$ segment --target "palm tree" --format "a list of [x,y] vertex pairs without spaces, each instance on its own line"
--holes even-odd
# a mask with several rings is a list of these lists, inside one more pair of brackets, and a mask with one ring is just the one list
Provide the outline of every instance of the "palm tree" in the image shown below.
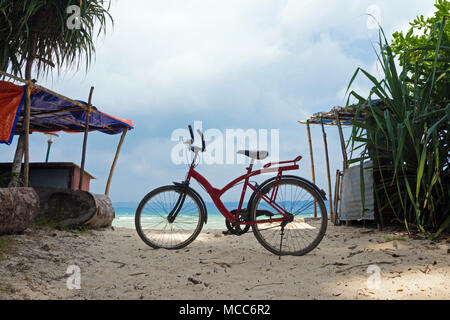
[[[91,63],[95,50],[94,41],[100,34],[105,34],[108,20],[113,24],[113,20],[109,12],[109,1],[97,0],[0,0],[0,69],[18,76],[24,77],[26,81],[31,81],[33,68],[36,77],[43,74],[47,74],[53,68],[57,68],[59,72],[63,67],[79,69],[83,60],[87,70]],[[25,148],[25,162],[28,163],[28,135],[21,134],[17,148],[13,166],[13,177],[20,173],[23,152]],[[25,108],[25,115],[24,128],[28,131],[29,125],[30,102],[28,93]],[[17,180],[13,179],[13,185],[17,185]],[[79,16],[77,11],[69,10],[74,8],[79,10]],[[27,179],[27,172],[24,177]]]

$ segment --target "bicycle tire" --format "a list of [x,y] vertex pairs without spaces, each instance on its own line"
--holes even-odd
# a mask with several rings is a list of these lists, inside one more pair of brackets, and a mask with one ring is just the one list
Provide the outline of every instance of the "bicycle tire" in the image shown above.
[[[291,250],[285,250],[274,244],[277,243],[268,241],[268,236],[263,235],[262,230],[267,230],[271,229],[276,230],[276,226],[264,229],[262,228],[269,223],[252,224],[252,227],[255,237],[262,246],[269,251],[277,255],[288,255],[299,256],[304,255],[311,251],[318,246],[326,233],[327,223],[327,210],[321,194],[317,190],[317,189],[305,182],[291,177],[287,178],[281,177],[278,183],[280,186],[285,185],[291,185],[306,191],[311,197],[312,201],[315,201],[319,210],[317,210],[320,214],[320,218],[297,218],[298,220],[302,219],[310,222],[314,219],[320,219],[320,225],[317,229],[317,233],[312,240],[308,242],[305,246],[299,249]],[[251,221],[257,221],[256,213],[261,202],[268,203],[259,196],[256,196],[253,201],[250,215]],[[276,181],[267,184],[261,191],[262,195],[267,194],[269,197],[272,189]],[[305,223],[309,226],[312,225],[305,222],[294,222],[291,223],[295,223],[307,230],[302,224]],[[289,228],[290,222],[286,227],[286,231],[287,233],[291,232]],[[293,238],[293,236],[288,234],[287,238]],[[278,218],[282,215],[278,214],[278,216],[273,216]],[[279,204],[277,201],[279,193],[277,195],[276,203]],[[278,223],[280,226],[281,231],[281,223]],[[306,233],[308,231],[300,231]],[[299,230],[303,230],[300,227]]]
[[[178,197],[183,190],[174,185],[170,185],[157,188],[148,193],[140,202],[136,211],[135,218],[135,224],[136,230],[140,238],[149,246],[156,249],[162,248],[172,250],[184,248],[197,238],[203,227],[205,214],[203,211],[204,209],[201,201],[196,194],[189,189],[186,190],[186,199],[174,222],[170,224],[167,220],[167,216],[172,209]],[[152,211],[164,211],[164,213],[156,212],[151,213],[147,216],[148,220],[154,219],[156,227],[163,223],[164,228],[162,230],[150,229],[144,230],[143,225],[143,215],[146,207],[152,199],[155,199],[165,193],[172,193],[172,195],[165,195],[159,200],[165,199],[167,205],[163,204],[153,207]],[[172,240],[174,240],[173,227],[175,223],[183,223],[185,227],[187,222],[182,220],[187,217],[193,221],[188,223],[195,227],[189,230],[182,228],[179,229],[185,231],[186,235],[184,240],[178,242],[172,241],[165,243],[156,241],[156,237],[162,239],[172,236]],[[188,205],[192,205],[194,211],[192,213],[184,212],[183,208],[187,209]],[[166,229],[169,224],[173,228]],[[148,237],[151,232],[152,237]],[[177,233],[180,235],[181,231]],[[159,220],[161,222],[155,222]]]

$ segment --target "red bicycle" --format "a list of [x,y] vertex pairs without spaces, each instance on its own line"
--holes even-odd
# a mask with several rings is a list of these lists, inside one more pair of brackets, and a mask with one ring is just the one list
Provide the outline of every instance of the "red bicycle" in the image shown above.
[[[221,189],[214,188],[205,177],[195,170],[198,154],[206,149],[203,134],[198,130],[202,140],[202,147],[193,146],[194,136],[191,125],[189,128],[191,138],[184,142],[194,155],[187,177],[183,182],[157,188],[146,195],[139,204],[135,217],[136,232],[144,242],[153,248],[180,249],[194,241],[207,221],[207,211],[205,203],[199,193],[190,187],[190,179],[194,179],[206,190],[217,208],[225,218],[225,223],[229,233],[239,235],[246,233],[251,227],[256,238],[264,248],[277,255],[303,255],[314,249],[321,242],[327,227],[327,213],[325,203],[325,192],[304,178],[284,174],[284,172],[299,169],[298,163],[303,157],[299,156],[293,160],[265,164],[262,169],[253,171],[253,161],[266,159],[269,152],[242,150],[237,152],[251,158],[247,173],[235,179]],[[221,200],[221,196],[227,191],[243,181],[243,189],[237,209],[229,211]],[[250,178],[269,172],[277,173],[275,177],[270,178],[259,185],[251,182]],[[248,187],[253,191],[246,208],[243,208],[244,198]]]

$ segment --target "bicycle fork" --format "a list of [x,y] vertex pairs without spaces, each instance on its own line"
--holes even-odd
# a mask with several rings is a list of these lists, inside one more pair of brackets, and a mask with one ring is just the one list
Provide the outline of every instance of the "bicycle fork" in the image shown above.
[[174,207],[170,213],[168,214],[167,219],[169,223],[173,223],[184,204],[186,197],[189,181],[185,181],[181,183],[173,183],[181,189],[179,197]]

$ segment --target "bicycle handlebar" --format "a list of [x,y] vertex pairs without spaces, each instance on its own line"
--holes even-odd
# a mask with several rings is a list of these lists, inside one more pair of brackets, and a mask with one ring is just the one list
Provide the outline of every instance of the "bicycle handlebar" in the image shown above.
[[198,134],[201,136],[202,142],[202,152],[204,152],[206,148],[206,146],[203,134],[198,128],[197,130]]
[[191,125],[188,125],[188,126],[190,133],[191,139],[191,143],[195,142],[194,141],[194,137],[193,130]]
[[[190,145],[190,148],[193,151],[200,149],[201,148],[193,147],[191,146],[194,142],[194,135],[193,130],[191,125],[188,125],[189,130],[191,138],[191,140],[189,143],[189,139],[186,143]],[[200,151],[203,152],[206,150],[206,145],[203,134],[198,128],[197,131],[201,138],[202,142],[202,147]]]

